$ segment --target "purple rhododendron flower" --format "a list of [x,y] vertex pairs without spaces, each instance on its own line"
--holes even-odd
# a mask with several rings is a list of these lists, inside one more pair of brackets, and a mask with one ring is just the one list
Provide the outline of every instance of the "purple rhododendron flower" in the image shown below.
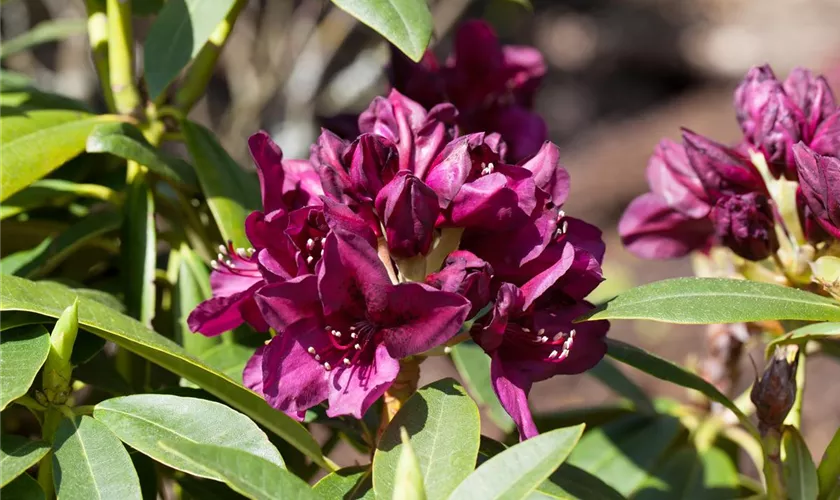
[[452,56],[441,66],[431,52],[426,53],[420,63],[414,63],[396,49],[392,50],[391,83],[396,89],[429,109],[442,102],[451,102],[459,110],[458,123],[467,132],[498,132],[508,145],[511,158],[516,161],[536,153],[547,138],[547,128],[542,118],[532,110],[535,94],[546,71],[546,67],[541,54],[535,48],[522,46],[502,46],[490,25],[483,21],[474,20],[463,24],[456,34]]
[[775,231],[773,213],[767,196],[760,193],[750,193],[743,195],[725,196],[718,200],[711,213],[717,238],[739,256],[755,261],[763,260],[777,250],[779,245]]
[[[805,215],[806,220],[815,220],[823,230],[834,238],[840,238],[840,158],[818,154],[803,143],[799,143],[793,147],[800,184],[801,196],[804,201]],[[806,222],[805,227],[810,239],[815,239],[815,232]]]

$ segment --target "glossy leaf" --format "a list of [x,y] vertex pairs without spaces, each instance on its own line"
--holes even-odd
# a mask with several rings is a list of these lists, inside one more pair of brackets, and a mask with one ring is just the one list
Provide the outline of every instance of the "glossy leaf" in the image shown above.
[[60,423],[55,435],[53,461],[53,477],[56,493],[59,498],[76,498],[83,499],[108,498],[124,500],[142,500],[138,477],[126,450],[117,438],[102,424],[90,417],[82,416],[71,420],[66,418]]
[[170,181],[183,186],[195,186],[197,181],[194,171],[188,166],[184,169],[184,162],[176,158],[172,157],[153,147],[136,127],[127,123],[111,123],[96,126],[86,140],[86,151],[90,153],[108,153],[127,160],[131,160],[146,167],[152,172]]
[[35,441],[16,435],[4,435],[0,436],[0,486],[5,486],[28,469],[37,463],[47,454],[50,449],[50,445],[43,441]]
[[819,481],[817,471],[809,450],[802,436],[795,427],[787,426],[784,430],[782,438],[783,466],[785,483],[787,487],[788,495],[791,500],[812,500],[818,497],[819,491]]
[[569,455],[583,433],[584,425],[560,429],[541,434],[511,447],[484,463],[458,486],[449,497],[450,500],[470,499],[475,498],[489,499],[524,498],[533,491],[551,475]]
[[151,99],[156,100],[169,84],[199,51],[234,4],[234,0],[169,0],[160,10],[148,33],[144,46],[144,60],[145,76]]
[[[30,325],[4,331],[0,338],[0,410],[5,409],[10,402],[26,394],[31,386],[41,367],[46,360],[50,347],[49,332],[41,325]],[[7,280],[13,278],[4,278],[3,288],[7,287]]]
[[399,428],[405,428],[411,439],[411,443],[420,465],[427,497],[431,499],[445,498],[473,471],[479,446],[480,424],[478,408],[463,388],[451,379],[443,379],[424,387],[410,397],[391,422],[378,443],[373,462],[373,485],[377,498],[392,498],[395,491],[395,474],[402,448]]
[[834,490],[840,491],[840,427],[835,433],[824,453],[818,469],[819,493],[820,500],[828,498],[831,491]]
[[213,134],[203,126],[184,120],[181,125],[187,147],[192,157],[199,181],[215,220],[224,239],[233,241],[235,247],[248,248],[250,244],[244,230],[244,223],[250,209],[257,208],[253,202],[260,195],[255,184],[218,143]]
[[180,460],[180,455],[169,453],[159,445],[161,441],[177,444],[181,441],[239,449],[261,457],[284,468],[282,457],[263,432],[248,418],[222,404],[200,399],[165,395],[144,394],[111,399],[97,404],[93,414],[94,418],[103,423],[124,442],[137,450],[170,467],[203,477],[220,478],[206,475],[203,468],[193,469],[191,461]]
[[[329,468],[323,458],[317,443],[301,425],[268,405],[261,397],[186,353],[181,347],[168,339],[144,327],[140,323],[105,306],[81,297],[79,312],[79,323],[85,329],[149,360],[168,370],[193,382],[278,435],[322,466]],[[4,277],[3,286],[0,290],[0,311],[27,311],[55,318],[59,316],[66,305],[72,303],[75,297],[72,292],[43,286],[30,281],[14,277]]]
[[191,468],[205,469],[202,475],[216,477],[227,484],[234,490],[254,500],[274,500],[278,498],[286,498],[299,500],[316,499],[315,495],[307,484],[290,472],[263,458],[241,450],[180,440],[176,442],[164,441],[159,446],[171,455],[178,456],[182,462],[192,462]]
[[39,23],[30,30],[10,40],[5,41],[0,49],[0,59],[43,43],[60,40],[75,35],[79,35],[86,32],[86,24],[84,20],[76,19],[55,19]]
[[255,348],[235,343],[233,344],[220,344],[202,353],[201,357],[209,366],[213,367],[239,383],[241,383],[245,365],[250,358],[255,353]]
[[671,362],[647,352],[639,348],[614,339],[607,339],[609,356],[621,362],[629,365],[657,378],[688,388],[698,391],[710,399],[719,403],[733,411],[741,421],[751,428],[748,418],[738,409],[736,405],[717,389],[700,377]]
[[739,481],[737,469],[725,452],[716,448],[711,448],[701,453],[690,447],[684,447],[675,453],[666,457],[656,469],[642,488],[633,498],[640,500],[657,500],[665,498],[678,498],[682,500],[697,500],[716,499],[725,500],[738,498]]
[[[212,291],[209,284],[209,273],[205,265],[188,246],[182,245],[178,252],[178,278],[175,292],[172,312],[175,323],[175,338],[179,340],[186,351],[205,360],[209,365],[218,368],[218,363],[209,361],[202,355],[215,346],[221,346],[222,336],[207,337],[203,335],[192,333],[187,324],[187,319],[191,311],[201,302],[212,297]],[[241,346],[225,345],[219,356],[228,356],[227,347],[235,349]],[[247,357],[241,367],[238,377],[230,377],[241,383],[241,370],[247,361]],[[219,370],[230,376],[224,368]],[[230,368],[228,363],[225,368]]]
[[[88,215],[70,226],[50,240],[49,244],[39,253],[29,259],[27,263],[16,270],[16,275],[33,278],[46,275],[61,264],[69,256],[92,240],[98,237],[115,230],[119,227],[121,220],[120,213],[113,211],[108,210]],[[40,244],[37,248],[41,248]]]
[[0,490],[0,496],[5,500],[45,500],[45,493],[36,480],[27,474],[22,474]]
[[380,34],[416,62],[420,61],[429,43],[433,27],[432,15],[425,0],[332,0],[336,5]]
[[407,431],[401,427],[400,432],[402,448],[395,473],[394,488],[394,497],[403,500],[425,500],[426,498],[421,470],[416,456],[411,446]]
[[0,136],[2,140],[0,147],[0,169],[4,173],[0,182],[0,201],[4,200],[51,172],[83,151],[88,134],[98,124],[117,121],[124,118],[110,115],[92,115],[82,112],[66,110],[27,111],[18,115],[4,116],[0,122]]
[[371,473],[371,466],[355,466],[340,469],[327,475],[320,480],[313,486],[313,490],[317,497],[323,500],[333,500],[339,498],[345,500],[373,500],[374,496],[374,492],[372,488]]
[[767,352],[773,352],[775,345],[790,344],[804,344],[811,340],[825,340],[835,338],[840,339],[840,323],[829,322],[827,323],[817,323],[805,326],[791,331],[784,335],[777,337],[767,344]]
[[580,440],[567,462],[599,478],[623,495],[629,496],[640,488],[649,477],[655,465],[660,462],[682,431],[682,427],[678,419],[667,416],[647,417],[641,416],[630,416],[590,431]]
[[471,341],[452,346],[451,355],[456,368],[470,393],[479,405],[485,406],[489,415],[493,421],[503,432],[508,433],[514,429],[514,423],[502,406],[492,387],[490,376],[490,357],[484,352],[482,348]]
[[673,323],[698,324],[731,323],[772,320],[840,321],[840,303],[802,290],[754,281],[718,278],[676,278],[643,285],[623,293],[584,316],[584,320],[617,319],[643,319]]
[[611,389],[617,394],[626,398],[634,403],[639,410],[644,411],[649,411],[653,408],[652,403],[646,393],[610,360],[604,357],[596,366],[587,372],[588,375],[592,376]]

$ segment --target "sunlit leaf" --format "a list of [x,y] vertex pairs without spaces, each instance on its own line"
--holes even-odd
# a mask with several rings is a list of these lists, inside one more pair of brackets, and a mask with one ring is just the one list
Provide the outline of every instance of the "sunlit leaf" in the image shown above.
[[[28,325],[9,330],[5,330],[0,337],[0,410],[5,409],[10,402],[26,394],[31,386],[41,367],[46,360],[50,348],[49,333],[42,325]],[[14,278],[4,278],[3,288],[7,287],[7,281]]]
[[824,453],[818,469],[819,491],[819,496],[820,500],[829,498],[829,493],[835,490],[840,492],[840,427],[835,433]]
[[486,406],[488,412],[494,423],[506,433],[512,432],[514,426],[514,422],[501,405],[492,387],[490,376],[490,358],[481,347],[470,341],[452,346],[451,356],[456,367],[467,388],[478,404]]
[[704,500],[708,499],[725,500],[739,498],[738,492],[739,482],[737,469],[730,458],[721,449],[713,448],[700,452],[692,447],[683,447],[675,453],[668,455],[654,471],[634,498],[641,500],[657,500],[665,498],[678,498],[682,500]]
[[767,344],[767,352],[773,352],[775,345],[790,344],[804,344],[811,340],[825,340],[835,338],[840,340],[840,323],[829,322],[827,323],[817,323],[805,326],[791,331],[784,335],[777,337]]
[[374,496],[374,491],[372,487],[371,474],[371,470],[370,466],[354,466],[340,469],[327,475],[316,483],[313,487],[314,493],[322,500],[332,500],[339,498],[346,500],[373,500]]
[[380,34],[416,62],[420,61],[430,41],[433,25],[433,19],[426,0],[331,0],[338,6]]

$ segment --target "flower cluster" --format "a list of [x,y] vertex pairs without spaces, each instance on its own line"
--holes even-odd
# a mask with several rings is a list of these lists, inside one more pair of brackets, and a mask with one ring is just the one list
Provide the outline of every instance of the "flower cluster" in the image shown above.
[[[784,82],[779,81],[768,66],[752,68],[735,92],[736,114],[744,135],[742,143],[731,148],[684,129],[682,145],[665,139],[657,147],[648,164],[647,174],[651,192],[634,199],[619,223],[619,231],[625,246],[640,257],[657,259],[679,257],[696,250],[704,250],[720,244],[746,260],[759,261],[772,256],[779,248],[779,237],[794,238],[801,233],[812,244],[840,237],[840,190],[836,181],[840,173],[840,110],[824,78],[814,76],[805,69],[795,69]],[[783,216],[786,209],[777,199],[786,188],[786,182],[795,189],[795,220]]]
[[[328,416],[349,415],[359,418],[395,382],[402,358],[420,355],[436,347],[471,336],[492,358],[491,375],[495,391],[525,438],[537,434],[526,400],[532,383],[559,374],[579,373],[593,366],[604,356],[607,322],[572,323],[593,306],[583,299],[600,283],[604,247],[599,229],[562,212],[569,188],[568,174],[560,165],[557,147],[548,142],[519,162],[509,162],[509,145],[499,134],[480,132],[458,136],[458,110],[450,103],[438,103],[427,109],[395,90],[386,98],[376,98],[359,119],[360,135],[350,142],[324,129],[307,161],[284,160],[278,147],[262,132],[248,142],[260,175],[264,211],[252,213],[244,223],[252,248],[221,253],[212,273],[214,297],[198,306],[189,319],[190,329],[212,336],[245,322],[258,329],[277,332],[248,362],[242,379],[275,407],[300,420],[306,409],[328,400]],[[470,318],[471,330],[458,336]]]

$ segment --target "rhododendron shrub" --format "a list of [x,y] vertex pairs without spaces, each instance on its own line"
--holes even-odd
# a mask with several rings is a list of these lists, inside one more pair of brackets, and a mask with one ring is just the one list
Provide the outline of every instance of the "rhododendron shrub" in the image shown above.
[[[279,9],[295,23],[275,47],[276,3],[239,0],[145,2],[85,1],[87,20],[50,20],[0,47],[0,188],[2,235],[0,306],[0,494],[3,498],[124,499],[166,498],[345,499],[717,498],[834,499],[838,491],[840,436],[830,440],[820,464],[802,417],[808,357],[837,357],[840,286],[840,109],[825,78],[798,68],[782,80],[767,65],[752,69],[734,91],[734,113],[744,135],[732,145],[685,128],[680,142],[664,139],[655,147],[646,171],[651,190],[631,202],[616,229],[629,252],[649,260],[691,256],[698,276],[649,283],[606,298],[621,286],[601,287],[613,254],[606,244],[616,227],[597,227],[575,216],[570,198],[596,195],[576,188],[536,103],[548,66],[538,48],[508,43],[483,19],[465,19],[432,37],[433,16],[424,0],[336,0],[332,2],[391,42],[390,60],[379,69],[386,88],[357,115],[342,114],[309,138],[286,132],[314,102],[300,102],[300,81],[319,89],[342,59],[322,52],[338,38],[335,10],[321,15],[311,2],[287,2]],[[89,103],[34,87],[61,89],[65,80],[40,69],[33,79],[6,69],[24,65],[6,56],[87,29],[92,65],[72,70],[97,75],[99,94]],[[625,341],[628,319],[709,325],[708,352],[687,352],[692,362],[683,367]],[[253,123],[228,116],[207,129],[190,112],[205,93],[214,118],[219,87],[232,105],[273,102],[262,86],[287,81],[282,123]],[[692,391],[689,398],[652,398],[628,374],[633,369]],[[232,43],[225,72],[215,69],[242,12],[255,29],[253,54]],[[756,377],[739,377],[744,351],[762,342],[767,349],[763,369],[752,348]],[[271,78],[238,70],[240,62],[270,58]],[[29,4],[8,7],[16,22],[28,20]],[[588,389],[583,376],[607,387],[611,399]],[[250,152],[253,168],[235,162],[238,148]],[[208,85],[224,73],[227,86]]]

